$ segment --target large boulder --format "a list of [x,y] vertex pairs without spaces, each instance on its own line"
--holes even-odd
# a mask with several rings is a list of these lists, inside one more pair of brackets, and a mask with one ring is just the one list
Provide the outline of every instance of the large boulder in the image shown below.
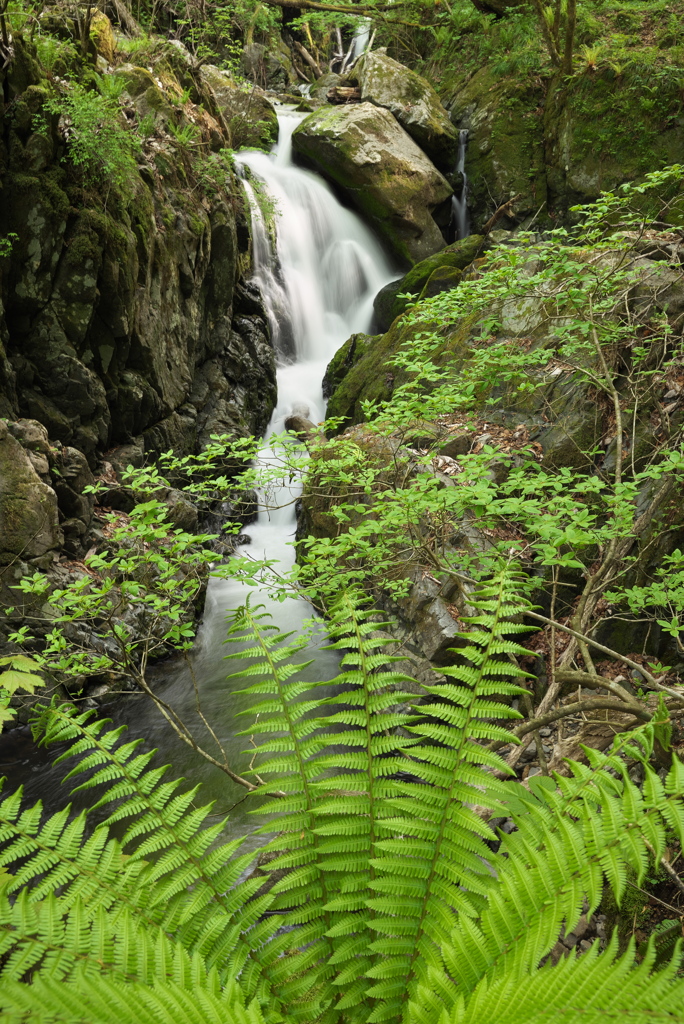
[[358,84],[361,91],[361,100],[370,102],[391,112],[406,131],[440,169],[448,172],[453,170],[458,150],[458,132],[452,123],[437,94],[427,80],[386,55],[382,49],[365,54],[356,64],[350,76],[351,81]]
[[212,65],[203,65],[200,70],[203,83],[213,94],[230,137],[231,148],[237,149],[241,147],[262,148],[269,149],[278,138],[278,122],[274,107],[259,88],[255,86],[245,91],[238,86],[228,73]]
[[40,479],[28,455],[20,443],[10,432],[6,423],[0,419],[0,564],[6,564],[14,558],[25,560],[39,557],[58,547],[61,540],[61,534],[58,523],[57,500],[55,492]]
[[295,151],[347,194],[357,208],[368,217],[400,259],[411,265],[444,248],[444,238],[432,215],[436,208],[447,201],[452,193],[451,187],[443,176],[387,110],[368,102],[344,106],[321,108],[302,121],[293,134],[293,144]]
[[[389,283],[379,291],[374,300],[375,325],[378,330],[386,332],[396,317],[402,314],[410,304],[422,298],[427,298],[457,286],[461,272],[481,254],[485,244],[485,237],[473,234],[446,247],[439,252],[415,265],[404,277]],[[409,293],[413,298],[409,299],[397,297]]]

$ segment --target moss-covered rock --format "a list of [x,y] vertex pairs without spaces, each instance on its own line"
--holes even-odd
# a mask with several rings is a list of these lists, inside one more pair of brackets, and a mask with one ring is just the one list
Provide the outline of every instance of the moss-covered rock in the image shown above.
[[57,499],[53,490],[40,480],[28,456],[20,444],[11,434],[6,423],[0,420],[0,565],[18,557],[24,560],[39,557],[58,547],[61,540],[57,512]]
[[622,68],[607,65],[568,77],[532,78],[521,75],[502,75],[485,66],[466,78],[456,72],[445,77],[444,94],[453,123],[469,132],[465,169],[468,176],[470,213],[475,229],[480,230],[497,208],[514,196],[518,197],[509,215],[498,224],[508,229],[532,222],[541,227],[572,219],[571,207],[596,200],[602,190],[612,190],[623,182],[635,180],[665,165],[681,161],[684,150],[684,120],[681,114],[680,84],[676,75],[656,66],[650,53],[636,53]]
[[[328,399],[337,389],[351,368],[364,354],[370,343],[376,341],[378,336],[374,337],[363,333],[358,333],[351,336],[337,351],[327,367],[322,383],[323,397]],[[332,415],[329,410],[327,415]]]
[[110,20],[103,12],[96,10],[92,16],[90,31],[90,39],[98,55],[104,58],[108,64],[112,64],[114,60],[116,51],[116,42]]
[[[56,133],[55,118],[44,118],[46,82],[28,83],[7,115],[5,141],[0,151],[0,238],[16,234],[10,257],[2,261],[0,285],[0,415],[40,420],[54,440],[85,453],[92,462],[111,444],[148,440],[154,450],[177,446],[189,452],[216,433],[260,433],[268,421],[275,399],[275,358],[257,305],[252,319],[233,317],[233,295],[239,273],[249,273],[249,237],[245,225],[238,240],[241,190],[228,161],[208,155],[209,147],[179,152],[170,131],[209,117],[184,95],[168,55],[176,56],[173,46],[150,50],[152,70],[127,63],[112,73],[124,81],[124,95],[141,115],[155,115],[152,143],[143,146],[126,182],[126,196],[64,158],[64,139]],[[227,142],[216,121],[216,132],[222,146]],[[81,521],[71,508],[67,518]],[[185,68],[182,52],[176,62]]]
[[409,135],[441,170],[447,172],[453,170],[458,148],[458,132],[454,127],[436,92],[427,80],[391,58],[382,49],[366,53],[355,65],[349,79],[359,85],[362,101],[368,101],[391,112]]
[[292,134],[295,151],[341,189],[380,232],[399,258],[410,265],[444,248],[444,239],[432,215],[436,208],[447,201],[453,191],[446,180],[387,110],[369,103],[323,108],[309,115]]
[[681,115],[681,88],[674,76],[654,76],[650,69],[637,66],[627,66],[619,76],[610,66],[595,73],[577,75],[568,81],[556,79],[550,83],[544,113],[545,154],[549,204],[551,211],[564,218],[572,205],[594,201],[601,191],[611,191],[624,182],[636,180],[669,164],[681,162],[684,154],[684,119]]
[[[415,265],[404,277],[387,285],[379,292],[374,301],[375,320],[377,328],[382,331],[387,331],[395,318],[403,313],[411,302],[419,298],[429,297],[457,286],[460,278],[460,272],[473,262],[481,252],[485,243],[485,237],[474,235],[451,244],[440,251]],[[410,299],[401,299],[396,296],[404,293],[409,293],[416,298]]]
[[290,49],[275,33],[268,46],[261,43],[249,43],[243,50],[240,61],[242,70],[246,77],[258,86],[279,92],[284,92],[298,85],[299,79],[293,64]]
[[517,195],[512,218],[507,218],[500,223],[500,227],[513,226],[544,212],[547,194],[544,145],[543,86],[524,79],[501,79],[486,67],[476,73],[456,94],[452,101],[451,116],[455,123],[469,132],[465,167],[469,184],[468,205],[475,230],[480,230],[500,205]]

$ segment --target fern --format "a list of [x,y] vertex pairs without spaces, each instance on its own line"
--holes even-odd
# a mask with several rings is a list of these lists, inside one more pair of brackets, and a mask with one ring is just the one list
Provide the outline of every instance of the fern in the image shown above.
[[603,1024],[607,1021],[620,1021],[629,1024],[642,1024],[646,1021],[669,1023],[684,1020],[684,980],[676,977],[677,962],[673,961],[664,971],[653,974],[654,952],[652,947],[642,963],[636,965],[632,946],[619,960],[615,956],[615,943],[599,955],[595,944],[586,955],[562,960],[554,966],[548,965],[523,979],[507,972],[499,980],[483,979],[467,1003],[460,999],[450,1013],[445,1012],[435,1020],[435,1024],[518,1024],[554,1024],[559,1021],[569,1024]]
[[490,888],[489,851],[485,841],[494,836],[473,806],[485,802],[492,811],[500,807],[506,795],[504,784],[495,782],[490,769],[507,770],[502,760],[479,743],[508,735],[490,719],[518,717],[518,713],[491,697],[521,693],[520,687],[509,680],[522,674],[508,656],[524,650],[506,636],[526,629],[510,620],[520,611],[520,599],[515,596],[513,580],[506,574],[471,599],[478,614],[467,620],[473,629],[465,635],[466,646],[459,651],[463,664],[443,670],[450,683],[426,688],[433,700],[429,707],[430,719],[409,727],[421,742],[409,751],[415,781],[395,781],[388,803],[394,813],[381,824],[391,836],[378,842],[374,860],[377,876],[372,885],[374,895],[370,902],[376,913],[375,930],[380,934],[371,947],[382,959],[369,973],[377,981],[368,994],[380,1001],[368,1021],[400,1020],[407,1002],[430,969],[441,966],[441,949],[460,915],[468,920],[476,916]]
[[[261,957],[271,980],[281,985],[280,997],[293,1019],[311,1020],[313,1014],[325,1014],[324,1019],[338,1019],[339,1011],[349,1011],[349,1020],[355,1019],[354,1008],[363,1005],[369,959],[360,952],[369,946],[367,902],[375,824],[385,794],[387,778],[399,768],[394,731],[409,720],[400,706],[412,697],[401,689],[407,678],[392,669],[393,659],[382,649],[390,641],[377,635],[379,627],[351,596],[342,595],[330,614],[331,647],[342,651],[341,674],[330,683],[310,685],[297,678],[291,659],[302,644],[287,645],[287,637],[262,624],[263,617],[247,606],[232,625],[233,640],[246,630],[256,645],[239,654],[256,659],[248,674],[257,674],[260,680],[245,692],[264,698],[254,705],[260,731],[270,735],[256,749],[263,758],[257,769],[259,778],[274,776],[283,795],[274,808],[271,822],[261,830],[280,834],[266,849],[277,855],[269,867],[288,871],[273,888],[274,908],[281,911],[287,931]],[[335,697],[314,696],[319,687],[335,687]],[[330,752],[331,739],[344,751]],[[344,727],[331,737],[330,727]]]
[[415,1021],[434,1020],[435,1010],[452,1009],[467,996],[503,977],[513,984],[533,976],[540,961],[554,945],[562,927],[571,932],[588,902],[588,914],[596,909],[602,897],[604,879],[610,884],[619,903],[624,892],[629,868],[642,883],[653,854],[659,859],[665,847],[667,829],[674,831],[680,843],[684,841],[684,766],[675,758],[664,784],[648,763],[658,725],[657,721],[639,729],[628,739],[631,754],[640,758],[645,775],[643,793],[629,778],[623,760],[617,755],[588,751],[593,767],[571,763],[572,777],[538,781],[524,801],[508,802],[519,831],[503,837],[498,855],[489,857],[497,878],[490,886],[486,905],[478,921],[461,919],[442,948],[445,970],[432,969],[412,1010]]
[[[562,930],[570,931],[581,913],[596,908],[607,881],[620,900],[628,870],[640,881],[672,832],[684,842],[684,768],[676,758],[663,781],[648,764],[655,740],[666,741],[666,710],[605,753],[589,752],[590,765],[573,764],[569,778],[532,779],[529,791],[505,780],[505,766],[487,744],[511,738],[500,723],[515,716],[506,700],[517,693],[521,599],[508,569],[471,599],[475,610],[445,683],[421,689],[401,672],[373,615],[344,593],[330,612],[331,646],[342,654],[340,675],[330,683],[303,680],[305,641],[281,633],[249,605],[234,616],[229,639],[240,644],[254,721],[245,731],[257,746],[252,772],[269,807],[270,882],[247,872],[254,856],[220,840],[224,822],[208,826],[209,807],[196,807],[196,789],[184,790],[118,729],[56,704],[42,711],[36,727],[45,740],[71,744],[63,756],[77,759],[70,776],[109,816],[94,826],[87,814],[44,816],[40,805],[23,810],[19,792],[0,803],[0,899],[0,1021],[105,1024],[228,1021],[244,1024],[314,1021],[324,1024],[444,1024],[636,1021],[684,1021],[679,950],[662,971],[655,942],[638,964],[632,949],[618,959],[614,947],[540,967]],[[492,853],[493,833],[481,809],[512,815],[518,828]],[[645,780],[641,790],[629,779],[624,755],[641,760]]]
[[[91,925],[100,911],[108,916],[115,937],[122,916],[148,931],[150,940],[161,948],[167,935],[177,939],[189,955],[197,954],[208,970],[219,964],[221,977],[228,978],[245,968],[253,947],[274,931],[275,922],[260,920],[272,899],[267,894],[254,897],[263,882],[255,878],[236,884],[253,857],[236,855],[240,841],[212,849],[225,823],[202,827],[212,807],[194,808],[195,789],[179,793],[180,780],[164,781],[166,768],[148,768],[152,753],[135,753],[140,741],[119,745],[122,729],[106,729],[106,722],[89,722],[90,713],[78,715],[71,709],[53,706],[42,714],[37,726],[49,740],[72,740],[72,746],[59,760],[76,754],[82,758],[67,778],[97,769],[78,789],[109,785],[93,806],[115,805],[107,820],[88,833],[86,815],[69,820],[69,808],[42,822],[41,804],[21,813],[19,792],[0,803],[0,864],[21,864],[3,884],[6,895],[21,889],[23,898],[32,904],[59,890],[59,911],[74,913]],[[36,948],[33,933],[14,930],[10,937],[13,944]],[[126,825],[121,842],[110,837],[110,825]],[[8,903],[1,921],[6,930],[17,927],[7,917]],[[259,975],[258,969],[246,990],[254,993]],[[122,930],[114,942],[128,942],[128,930]],[[248,944],[240,937],[245,930],[252,930]]]

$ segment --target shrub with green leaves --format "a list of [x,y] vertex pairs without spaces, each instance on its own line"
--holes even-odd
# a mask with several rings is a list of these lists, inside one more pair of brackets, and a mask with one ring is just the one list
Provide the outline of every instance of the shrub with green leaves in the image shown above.
[[75,167],[81,170],[85,177],[99,183],[109,181],[119,188],[125,188],[136,168],[136,155],[139,149],[139,142],[135,134],[127,130],[115,95],[102,93],[85,87],[77,82],[71,82],[65,92],[59,97],[48,102],[47,107],[50,112],[61,116],[67,137],[69,159]]

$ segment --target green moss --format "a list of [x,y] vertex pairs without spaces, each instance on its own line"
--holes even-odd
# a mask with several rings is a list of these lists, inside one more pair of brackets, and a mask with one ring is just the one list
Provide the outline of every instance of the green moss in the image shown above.
[[72,236],[68,243],[66,251],[66,264],[71,267],[82,267],[89,261],[95,263],[99,261],[102,251],[100,241],[96,233],[84,226]]
[[[422,324],[418,326],[409,326],[399,318],[386,334],[368,338],[364,344],[362,354],[342,377],[328,402],[327,413],[328,417],[343,417],[342,429],[353,423],[361,423],[365,420],[360,403],[366,400],[377,401],[388,400],[391,396],[393,388],[407,380],[406,371],[398,369],[394,362],[394,357],[401,347],[410,343],[414,334],[440,329],[438,324]],[[438,366],[448,361],[460,361],[466,358],[469,350],[467,342],[472,328],[471,321],[467,317],[462,323],[445,334],[434,350],[431,357]],[[338,373],[345,360],[344,352],[337,352],[325,375]]]
[[14,31],[12,39],[12,58],[6,74],[11,94],[15,96],[23,93],[32,85],[38,85],[41,81],[41,70],[39,65],[35,46],[24,38],[20,32]]
[[362,357],[366,352],[369,346],[378,340],[379,336],[374,337],[360,333],[351,336],[336,352],[326,369],[322,384],[324,397],[328,397],[338,389],[345,377],[351,369]]
[[52,169],[38,178],[38,186],[42,197],[49,208],[56,218],[62,219],[67,216],[70,206],[68,196],[61,186],[64,176],[60,169]]
[[39,179],[37,176],[20,173],[16,173],[12,175],[11,184],[13,189],[19,194],[25,194],[30,192],[39,186]]

